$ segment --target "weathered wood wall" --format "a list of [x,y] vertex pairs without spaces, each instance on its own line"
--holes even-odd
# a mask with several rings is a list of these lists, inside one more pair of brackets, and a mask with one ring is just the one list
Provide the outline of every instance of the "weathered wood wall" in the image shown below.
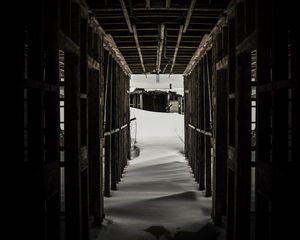
[[[18,73],[16,80],[22,83],[22,94],[17,98],[23,127],[18,129],[23,132],[19,137],[23,140],[22,149],[22,162],[24,177],[23,190],[26,194],[21,198],[24,204],[25,216],[31,216],[24,222],[26,231],[22,237],[30,239],[90,239],[90,231],[92,227],[100,225],[104,216],[104,194],[107,193],[105,175],[110,175],[109,183],[112,189],[116,189],[116,185],[120,180],[122,172],[126,165],[129,154],[130,139],[129,130],[129,104],[128,100],[129,78],[117,63],[116,55],[111,46],[104,42],[105,35],[83,2],[75,0],[56,1],[44,0],[39,2],[31,1],[24,7],[24,21],[19,30],[19,44],[16,49],[20,57]],[[21,93],[20,86],[16,83],[15,87]],[[109,163],[104,165],[104,156],[106,161],[108,156]],[[110,117],[105,116],[108,112]]]
[[[299,94],[298,72],[296,68],[298,61],[296,57],[298,46],[294,21],[296,16],[292,2],[288,2],[284,5],[270,1],[244,1],[231,1],[228,8],[201,48],[201,53],[196,58],[192,71],[187,72],[185,79],[185,152],[201,190],[205,190],[209,197],[209,180],[212,180],[212,194],[213,200],[212,217],[215,224],[226,228],[227,239],[274,239],[279,236],[283,239],[287,234],[286,229],[290,229],[294,222],[283,223],[280,219],[287,219],[289,212],[293,212],[295,187],[295,163],[297,155],[295,137],[298,131],[294,121],[300,117],[294,106]],[[213,163],[212,179],[208,166],[212,159]],[[211,143],[213,156],[207,155]],[[205,70],[205,65],[210,67],[209,71]]]

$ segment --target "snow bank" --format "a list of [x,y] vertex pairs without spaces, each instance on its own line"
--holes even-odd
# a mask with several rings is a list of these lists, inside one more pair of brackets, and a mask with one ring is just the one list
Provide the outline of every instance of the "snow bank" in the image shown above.
[[157,239],[164,240],[186,240],[199,239],[203,240],[214,239],[219,235],[219,231],[210,224],[211,204],[211,198],[204,198],[204,192],[198,190],[198,186],[195,182],[189,166],[183,155],[183,129],[184,121],[183,116],[176,113],[160,113],[152,112],[136,109],[131,109],[133,117],[137,117],[137,144],[140,149],[140,156],[131,160],[125,171],[122,181],[118,186],[118,191],[112,192],[112,197],[105,199],[106,218],[101,231],[96,234],[95,239],[102,240],[153,240]]

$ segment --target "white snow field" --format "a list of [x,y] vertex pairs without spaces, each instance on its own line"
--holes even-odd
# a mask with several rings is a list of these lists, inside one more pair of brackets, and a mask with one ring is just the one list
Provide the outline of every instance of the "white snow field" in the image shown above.
[[153,240],[157,239],[162,240],[207,240],[218,239],[220,231],[214,227],[210,222],[211,206],[211,198],[206,198],[203,191],[198,191],[198,186],[194,179],[189,166],[183,154],[184,124],[184,116],[176,113],[162,113],[152,112],[131,108],[132,117],[136,117],[137,129],[137,145],[140,149],[140,154],[137,158],[130,160],[117,191],[112,191],[112,197],[105,199],[105,210],[106,216],[101,230],[97,232],[95,239],[100,240]]

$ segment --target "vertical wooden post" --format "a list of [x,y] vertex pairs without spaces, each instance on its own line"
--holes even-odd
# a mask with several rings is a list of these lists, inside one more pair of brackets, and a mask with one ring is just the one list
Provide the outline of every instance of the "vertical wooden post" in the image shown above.
[[100,157],[100,98],[99,75],[100,75],[98,70],[91,69],[89,72],[88,95],[88,148],[89,170],[89,188],[91,193],[90,196],[90,211],[94,218],[94,224],[99,225],[102,219],[101,208],[100,209],[101,203],[101,185],[100,187],[101,171],[100,173],[101,168],[100,166],[102,161]]
[[66,227],[66,235],[67,239],[80,240],[82,232],[81,229],[81,185],[80,162],[80,88],[79,65],[79,57],[77,54],[67,53],[65,55],[65,165],[65,193]]
[[[199,112],[199,122],[197,126],[200,130],[204,130],[204,119],[203,90],[203,59],[201,59],[197,66],[198,72],[198,77],[197,79],[199,86],[197,89],[198,91],[197,100],[198,98]],[[197,133],[199,136],[199,147],[197,150],[199,153],[199,160],[198,158],[199,164],[199,190],[204,190],[205,188],[205,165],[204,144],[204,134],[197,131]]]
[[[113,130],[117,128],[117,121],[118,117],[117,108],[117,83],[118,79],[117,70],[118,67],[115,61],[113,61],[112,68],[112,93],[112,97],[111,120],[112,123],[111,128]],[[117,134],[119,133],[114,133],[112,134],[111,135],[111,189],[113,190],[117,190],[117,162],[118,158],[117,154],[118,148],[116,140],[117,138]]]
[[208,72],[208,68],[205,66],[209,63],[207,63],[207,58],[204,57],[202,61],[203,67],[202,66],[203,74],[203,126],[203,130],[207,133],[203,136],[204,142],[204,148],[205,170],[205,183],[206,197],[210,197],[212,193],[211,190],[211,142],[210,144],[211,138],[206,134],[211,131],[210,130],[210,114],[209,101],[208,76],[209,76]]
[[184,127],[185,142],[184,146],[185,152],[185,157],[188,158],[189,158],[189,146],[188,142],[189,136],[189,129],[188,125],[189,121],[189,104],[188,106],[189,100],[188,102],[189,94],[189,89],[188,84],[189,78],[190,77],[186,76],[184,78],[184,114],[184,119],[185,129]]
[[269,62],[271,35],[271,14],[270,1],[256,1],[257,47],[257,86],[256,129],[256,187],[255,191],[256,199],[256,222],[255,231],[257,240],[262,240],[270,238],[269,233],[270,219],[269,215],[270,207],[270,200],[269,196],[270,190],[265,181],[265,176],[270,172],[266,170],[267,163],[270,163],[270,150],[271,144],[270,139],[271,127],[270,114],[271,108],[270,93],[259,91],[259,87],[269,83],[271,81],[270,76],[270,71],[269,66],[264,63]]
[[236,90],[236,146],[236,168],[235,191],[235,219],[234,223],[235,227],[234,232],[234,239],[249,239],[250,233],[250,218],[251,174],[251,101],[251,53],[243,53],[237,56],[237,67]]
[[226,177],[227,155],[227,107],[226,109],[227,103],[226,78],[224,78],[225,72],[221,70],[221,71],[216,72],[215,95],[216,106],[215,121],[215,147],[214,170],[213,174],[214,176],[214,215],[214,221],[218,226],[222,225],[222,216],[224,216],[224,207],[226,191],[223,190],[226,189]]
[[[111,97],[112,89],[112,70],[111,72],[112,66],[112,58],[108,52],[107,55],[107,60],[106,77],[106,81],[105,106],[105,131],[110,134],[111,128],[111,105],[112,95]],[[106,197],[110,197],[110,189],[111,183],[110,185],[111,159],[111,135],[107,135],[106,137],[105,135],[105,189],[104,189]]]
[[46,162],[44,170],[46,174],[44,176],[46,183],[46,193],[47,227],[47,239],[59,239],[60,235],[60,227],[59,223],[60,217],[60,200],[59,196],[60,184],[59,153],[59,76],[59,60],[58,37],[58,20],[59,15],[58,2],[57,0],[51,1],[47,0],[46,3],[46,19],[45,36],[46,48],[45,71],[45,81],[54,87],[55,91],[48,91],[45,95],[45,152],[45,160]]
[[[44,189],[43,167],[44,161],[44,138],[43,134],[44,124],[44,115],[43,111],[44,105],[44,90],[41,88],[34,88],[28,87],[26,92],[27,104],[27,132],[28,140],[27,144],[28,148],[28,156],[27,160],[30,165],[27,164],[28,174],[26,184],[25,186],[26,192],[25,200],[27,205],[25,211],[28,211],[31,217],[28,224],[27,235],[31,238],[40,239],[44,237],[45,233],[44,216],[45,198],[43,189]],[[44,80],[43,71],[44,29],[44,3],[37,3],[34,9],[33,3],[27,7],[33,12],[28,13],[27,32],[28,30],[28,56],[27,61],[28,71],[27,77],[33,82],[42,84]],[[33,10],[38,8],[38,12]]]

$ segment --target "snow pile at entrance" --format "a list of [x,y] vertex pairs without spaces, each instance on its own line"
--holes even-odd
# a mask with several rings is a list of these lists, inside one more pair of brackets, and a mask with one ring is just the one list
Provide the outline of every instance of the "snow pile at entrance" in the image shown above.
[[198,184],[195,183],[191,170],[187,163],[183,154],[183,131],[184,121],[183,116],[176,113],[160,113],[152,112],[136,109],[132,109],[132,117],[136,117],[137,125],[137,145],[140,149],[140,156],[130,161],[125,171],[122,181],[118,186],[118,191],[112,191],[112,197],[105,199],[106,218],[100,232],[95,239],[102,240],[191,240],[195,239],[208,240],[217,239],[219,231],[210,224],[211,204],[211,198],[204,198],[204,192],[198,190]]

